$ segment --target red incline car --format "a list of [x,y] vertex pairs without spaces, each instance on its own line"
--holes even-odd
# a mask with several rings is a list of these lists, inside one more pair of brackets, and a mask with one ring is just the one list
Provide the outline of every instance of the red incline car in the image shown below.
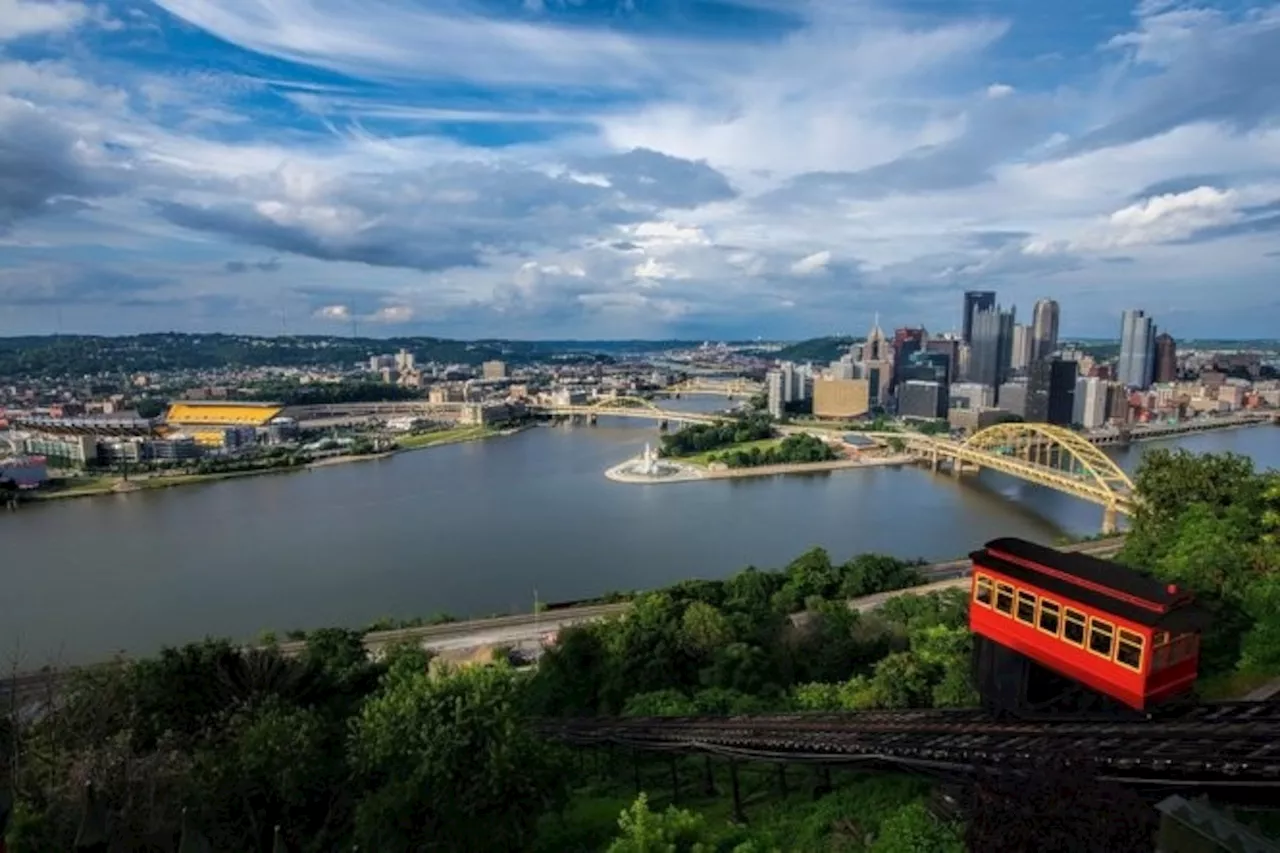
[[981,642],[983,638],[1140,712],[1191,692],[1197,675],[1200,633],[1207,623],[1207,613],[1194,602],[1190,593],[1147,577],[1117,563],[1081,554],[1067,553],[1015,538],[998,538],[972,554],[970,626]]

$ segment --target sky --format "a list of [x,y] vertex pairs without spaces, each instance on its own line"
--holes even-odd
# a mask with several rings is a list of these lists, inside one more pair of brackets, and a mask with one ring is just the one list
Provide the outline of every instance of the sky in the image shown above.
[[1038,297],[1060,301],[1064,335],[1118,337],[1121,310],[1142,307],[1175,337],[1275,337],[1280,310],[1280,1],[1070,0],[162,0],[0,0],[0,335],[185,331],[536,338],[791,338],[865,332],[876,315],[885,327],[924,324],[932,333],[957,328],[964,289],[991,289],[1026,322]]

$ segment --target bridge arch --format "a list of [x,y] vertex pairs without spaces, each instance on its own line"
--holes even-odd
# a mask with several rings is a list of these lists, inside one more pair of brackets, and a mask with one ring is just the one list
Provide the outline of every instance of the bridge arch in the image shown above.
[[610,408],[642,408],[660,412],[660,408],[650,400],[644,398],[632,396],[618,396],[616,397],[602,397],[592,401],[588,407],[601,409]]
[[1082,475],[1118,502],[1129,501],[1134,497],[1135,487],[1128,475],[1108,456],[1092,443],[1078,434],[1062,427],[1039,423],[1004,423],[985,428],[965,440],[962,446],[975,451],[1001,455],[1011,455],[1030,464],[1075,474],[1077,466]]

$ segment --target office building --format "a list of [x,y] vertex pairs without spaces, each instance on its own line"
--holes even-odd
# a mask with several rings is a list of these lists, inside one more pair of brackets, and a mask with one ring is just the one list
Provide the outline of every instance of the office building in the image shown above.
[[870,404],[875,405],[883,405],[891,390],[893,379],[893,352],[890,343],[880,328],[877,320],[861,348],[859,366],[860,378],[870,382]]
[[1029,369],[1024,418],[1029,422],[1037,422],[1068,426],[1072,423],[1075,389],[1078,365],[1074,361],[1042,359],[1033,362]]
[[931,337],[926,341],[925,348],[926,352],[946,355],[949,361],[949,374],[947,378],[948,383],[957,381],[959,375],[961,340],[949,334],[943,337]]
[[1086,429],[1095,429],[1104,425],[1107,420],[1108,391],[1110,383],[1098,377],[1082,377],[1077,380],[1074,422]]
[[770,415],[776,419],[780,419],[784,416],[786,400],[783,373],[779,370],[771,370],[766,375],[767,408]]
[[1025,417],[1027,394],[1027,383],[1025,379],[1004,382],[998,389],[998,397],[1000,401],[1000,409],[1018,417]]
[[966,380],[996,388],[1007,379],[1010,367],[1013,331],[1015,324],[1014,309],[1004,313],[997,304],[991,308],[976,311],[973,316],[970,364]]
[[1121,382],[1108,383],[1106,413],[1107,420],[1122,424],[1130,423],[1133,419],[1133,413],[1127,390]]
[[1176,381],[1178,373],[1177,366],[1177,356],[1175,339],[1167,333],[1160,333],[1156,338],[1156,363],[1154,373],[1154,381],[1163,383]]
[[923,350],[927,339],[927,332],[923,327],[917,328],[904,327],[896,330],[892,341],[893,359],[893,372],[891,389],[896,389],[897,385],[901,380],[901,374],[907,365],[910,358]]
[[1117,379],[1126,387],[1140,389],[1149,387],[1154,376],[1155,364],[1156,328],[1151,318],[1146,316],[1142,310],[1126,310],[1122,315],[1121,346],[1117,368]]
[[829,366],[828,373],[832,378],[841,379],[853,379],[858,378],[856,365],[850,358],[846,357],[830,362]]
[[402,348],[394,357],[394,365],[397,371],[401,373],[407,373],[415,370],[416,359],[415,355]]
[[483,361],[482,368],[482,378],[487,381],[494,381],[506,379],[508,375],[506,363],[500,360]]
[[1060,311],[1058,303],[1051,299],[1040,299],[1035,304],[1033,311],[1031,360],[1049,359],[1058,347],[1059,315]]
[[992,291],[966,291],[964,295],[962,321],[962,341],[967,344],[972,343],[972,335],[973,317],[975,313],[992,309],[996,303],[996,293]]
[[1032,327],[1022,324],[1016,324],[1013,329],[1010,365],[1011,370],[1017,372],[1025,371],[1032,359],[1033,349],[1033,332]]
[[925,381],[934,381],[949,385],[951,372],[950,359],[946,353],[924,351],[912,354],[900,372],[895,370],[899,383],[912,380]]
[[865,416],[870,409],[871,383],[866,379],[843,380],[823,377],[815,380],[813,384],[813,414],[819,418],[830,418],[847,419]]
[[953,383],[949,389],[949,402],[950,408],[968,408],[973,409],[994,407],[995,388],[975,383]]
[[781,362],[777,370],[782,374],[783,390],[783,400],[788,403],[800,401],[810,398],[810,377],[806,368],[791,362]]
[[949,407],[948,389],[946,385],[936,381],[906,380],[900,384],[898,392],[898,415],[905,418],[927,419],[931,420],[945,418]]

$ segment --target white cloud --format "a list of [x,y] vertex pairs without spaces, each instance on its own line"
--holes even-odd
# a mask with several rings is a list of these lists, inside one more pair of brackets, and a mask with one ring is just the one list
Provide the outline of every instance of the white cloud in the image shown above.
[[349,320],[352,316],[349,308],[345,305],[336,304],[323,306],[316,310],[315,315],[320,318],[328,320],[341,321]]
[[802,275],[813,273],[825,269],[830,261],[832,256],[830,251],[824,250],[809,255],[795,262],[791,267],[791,272]]
[[63,31],[73,27],[88,17],[88,10],[84,5],[74,2],[50,2],[46,0],[0,0],[0,42],[43,33]]
[[996,83],[988,86],[986,90],[987,97],[992,98],[1001,98],[1006,97],[1014,93],[1015,89],[1009,85],[1001,83]]

